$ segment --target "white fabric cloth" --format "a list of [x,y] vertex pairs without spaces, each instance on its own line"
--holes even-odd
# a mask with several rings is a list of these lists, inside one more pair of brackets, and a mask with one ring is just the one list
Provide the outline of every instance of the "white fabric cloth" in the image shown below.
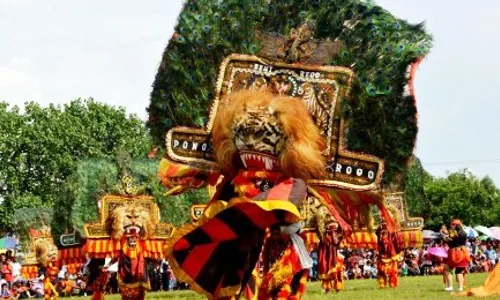
[[59,280],[60,279],[64,279],[65,277],[65,275],[67,271],[67,266],[66,265],[62,266],[62,267],[58,275]]
[[16,277],[21,275],[21,271],[22,267],[20,263],[16,262],[15,263],[14,262],[12,266],[13,268],[12,274],[15,278]]
[[304,242],[302,238],[297,234],[301,228],[301,223],[295,223],[287,226],[281,226],[280,229],[283,233],[290,235],[294,248],[298,254],[302,269],[310,269],[313,265],[313,261],[309,255]]

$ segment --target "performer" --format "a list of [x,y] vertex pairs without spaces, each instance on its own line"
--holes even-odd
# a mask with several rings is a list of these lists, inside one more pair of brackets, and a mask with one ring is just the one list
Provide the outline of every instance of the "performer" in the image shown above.
[[52,239],[50,235],[50,230],[47,230],[48,234],[48,238],[42,238],[35,240],[34,245],[37,260],[40,265],[45,269],[43,282],[44,296],[44,300],[53,300],[57,299],[58,295],[55,285],[56,285],[59,271],[57,264],[58,255],[58,251],[57,247],[53,244]]
[[464,287],[465,275],[468,271],[468,267],[471,260],[469,252],[466,247],[467,234],[464,230],[462,222],[456,218],[450,224],[449,237],[446,237],[445,240],[449,247],[447,262],[447,268],[445,272],[447,278],[446,282],[450,285],[444,289],[447,291],[453,291],[452,281],[453,282],[451,271],[455,270],[456,278],[458,285],[458,291],[462,292]]
[[[267,91],[243,90],[232,94],[226,99],[217,116],[212,133],[212,141],[218,162],[226,176],[224,181],[218,186],[216,194],[195,227],[191,224],[177,230],[166,251],[174,272],[179,279],[189,284],[191,288],[212,298],[217,299],[239,295],[251,276],[261,252],[264,242],[267,246],[262,285],[259,291],[259,299],[300,299],[304,291],[308,270],[313,264],[299,234],[300,208],[307,197],[308,187],[303,180],[321,177],[326,165],[320,151],[324,141],[303,102],[289,97],[274,95]],[[159,171],[164,184],[172,187],[184,182],[188,185],[203,177],[191,168],[189,172],[193,179],[177,176],[183,168],[164,159]],[[265,232],[269,227],[273,233],[265,242]],[[274,253],[278,247],[282,252]]]
[[[152,229],[151,218],[148,211],[142,207],[136,206],[124,206],[113,209],[106,221],[108,231],[113,234],[112,238],[119,242],[120,248],[108,264],[104,266],[103,271],[107,272],[108,268],[118,261],[118,275],[117,277],[121,295],[123,300],[135,300],[144,299],[147,291],[150,290],[149,276],[147,270],[147,264],[145,255],[146,251],[145,241],[150,237]],[[126,221],[121,221],[126,217]]]
[[263,272],[263,283],[259,289],[258,300],[273,299],[300,299],[305,291],[309,271],[307,270],[312,267],[312,260],[307,253],[300,253],[306,249],[303,241],[298,235],[301,226],[297,223],[289,226],[272,227],[270,237],[266,239],[263,254],[264,265]]
[[90,261],[87,266],[89,270],[90,275],[88,284],[89,288],[93,293],[91,299],[92,300],[104,300],[104,298],[106,287],[109,281],[109,273],[107,269],[102,267],[105,263],[100,260],[95,259]]
[[376,234],[378,239],[378,260],[377,264],[378,272],[377,278],[380,288],[386,288],[388,285],[392,288],[396,288],[399,282],[398,275],[398,264],[400,257],[397,248],[396,234],[389,231],[386,223],[382,222],[377,230]]
[[318,226],[320,237],[320,241],[318,249],[318,275],[322,282],[322,288],[327,293],[333,288],[337,293],[344,288],[343,280],[344,262],[344,258],[338,251],[342,236],[342,230],[339,225],[330,214],[325,214],[324,218],[327,218],[326,222],[318,222],[323,224]]

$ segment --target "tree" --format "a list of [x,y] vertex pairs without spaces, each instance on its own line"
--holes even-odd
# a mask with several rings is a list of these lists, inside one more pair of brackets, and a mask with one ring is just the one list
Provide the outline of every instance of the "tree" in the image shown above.
[[[152,145],[145,124],[134,115],[127,115],[124,108],[117,108],[88,99],[77,99],[63,106],[50,105],[45,108],[34,102],[26,103],[23,114],[17,106],[11,108],[5,103],[0,103],[0,198],[3,198],[3,207],[0,211],[0,228],[7,230],[14,226],[13,215],[16,209],[35,207],[52,207],[61,191],[65,179],[75,171],[78,160],[84,158],[100,158],[113,157],[119,147],[127,148],[134,157],[145,157]],[[37,199],[34,203],[31,199]]]
[[500,205],[500,192],[489,177],[478,178],[466,169],[459,172],[452,173],[444,178],[429,178],[425,184],[425,192],[429,201],[429,214],[426,218],[426,226],[433,229],[438,229],[443,224],[448,224],[452,219],[456,218],[460,219],[467,225],[473,226],[478,225],[491,226],[500,224],[500,215],[498,214]]
[[[64,197],[59,197],[55,206],[59,208],[54,212],[53,227],[54,233],[60,234],[67,228],[75,228],[80,231],[85,223],[98,221],[98,207],[97,203],[100,197],[107,193],[110,193],[119,180],[119,171],[116,163],[111,160],[100,159],[79,160],[75,172],[67,179],[64,189]],[[208,196],[205,189],[193,191],[176,197],[164,197],[165,189],[158,180],[157,173],[159,161],[155,159],[151,160],[145,159],[134,159],[130,164],[131,172],[136,184],[145,186],[147,193],[153,196],[159,206],[162,220],[178,226],[189,220],[189,206],[194,203],[204,203],[208,201]]]
[[29,238],[29,232],[30,228],[39,228],[45,226],[50,226],[52,222],[54,212],[52,208],[40,207],[33,207],[31,208],[22,208],[16,210],[13,217],[15,221],[14,224],[14,231],[19,235],[21,244],[23,246],[27,246]]

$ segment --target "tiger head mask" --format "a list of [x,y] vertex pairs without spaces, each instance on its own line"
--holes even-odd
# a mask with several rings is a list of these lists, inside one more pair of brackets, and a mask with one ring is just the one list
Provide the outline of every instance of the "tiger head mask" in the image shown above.
[[212,141],[218,162],[225,174],[234,174],[238,169],[243,168],[256,170],[281,171],[287,176],[305,179],[318,178],[322,176],[325,168],[325,161],[321,152],[324,142],[306,107],[302,101],[289,97],[275,95],[269,92],[261,90],[244,90],[234,93],[222,99],[212,132]]

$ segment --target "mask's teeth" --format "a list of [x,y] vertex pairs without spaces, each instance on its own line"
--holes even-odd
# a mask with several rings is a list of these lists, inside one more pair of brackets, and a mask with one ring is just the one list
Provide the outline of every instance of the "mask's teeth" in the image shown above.
[[243,164],[245,168],[247,168],[246,159],[247,159],[247,155],[246,154],[242,154],[244,155],[240,155],[242,156],[240,157]]
[[267,158],[264,158],[265,163],[265,167],[267,170],[271,170],[271,161],[270,159],[266,157]]

